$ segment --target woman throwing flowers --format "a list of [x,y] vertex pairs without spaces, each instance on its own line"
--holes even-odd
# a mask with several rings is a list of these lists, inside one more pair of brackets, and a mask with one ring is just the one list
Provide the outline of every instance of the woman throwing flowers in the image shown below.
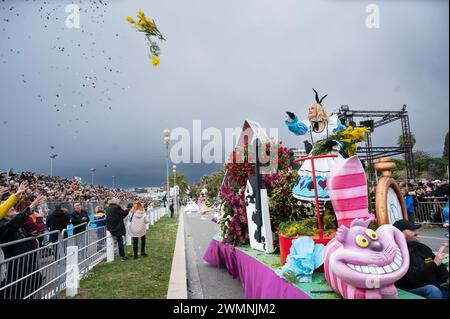
[[[322,146],[325,143],[328,154],[336,154],[338,157],[330,158],[314,159],[315,167],[317,190],[319,201],[329,201],[329,195],[326,186],[327,179],[331,170],[344,159],[339,153],[340,145],[337,141],[330,139],[336,132],[344,130],[346,127],[341,124],[336,114],[329,117],[322,103],[327,94],[320,99],[317,92],[314,88],[316,102],[309,106],[308,111],[307,119],[300,122],[298,118],[293,112],[285,112],[289,115],[285,122],[290,131],[297,135],[305,135],[307,142],[307,152],[310,154],[314,152],[314,146],[320,142]],[[299,177],[293,189],[293,196],[298,199],[302,200],[311,201],[315,200],[313,179],[312,178],[311,161],[307,160],[301,166],[298,173]]]

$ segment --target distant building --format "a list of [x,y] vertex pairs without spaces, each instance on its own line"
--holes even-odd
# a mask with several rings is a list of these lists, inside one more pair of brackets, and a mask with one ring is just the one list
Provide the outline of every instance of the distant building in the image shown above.
[[147,189],[145,188],[140,188],[136,187],[135,189],[134,187],[133,193],[138,194],[142,194],[147,193]]
[[164,197],[165,191],[164,187],[136,187],[128,189],[128,191],[138,196],[148,199],[156,200],[160,200]]
[[301,157],[305,157],[309,154],[307,154],[305,149],[295,148],[290,148],[289,150],[290,154],[292,152],[294,159],[301,158]]

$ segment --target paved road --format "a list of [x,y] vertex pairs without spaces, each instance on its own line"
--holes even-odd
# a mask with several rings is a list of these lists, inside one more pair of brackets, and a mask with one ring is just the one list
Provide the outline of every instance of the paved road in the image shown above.
[[188,288],[188,298],[193,299],[244,299],[243,290],[241,285],[239,279],[233,279],[231,275],[224,269],[219,269],[211,266],[202,259],[204,252],[215,234],[219,231],[218,225],[210,220],[214,215],[210,213],[205,215],[197,214],[186,214],[184,219],[185,223],[186,251]]
[[[427,227],[422,227],[419,231],[419,240],[423,243],[430,247],[433,251],[438,251],[440,246],[444,242],[449,242],[449,239],[444,236],[444,229],[440,227],[435,227],[431,229],[425,228]],[[449,253],[448,247],[445,251],[445,253]]]

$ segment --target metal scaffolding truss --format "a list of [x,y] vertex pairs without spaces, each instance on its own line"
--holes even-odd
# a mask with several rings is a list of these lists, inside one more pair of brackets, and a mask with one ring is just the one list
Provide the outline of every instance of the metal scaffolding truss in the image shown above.
[[[365,161],[367,169],[370,184],[373,185],[376,180],[376,173],[373,166],[373,161],[378,158],[397,155],[404,155],[408,179],[415,179],[414,164],[414,160],[412,150],[412,145],[409,138],[411,135],[408,113],[404,104],[401,111],[378,111],[356,110],[352,110],[346,105],[342,105],[337,113],[339,118],[345,125],[360,126],[367,126],[368,123],[372,128],[372,132],[366,134],[366,143],[365,147],[358,147],[357,152],[360,158]],[[372,147],[372,136],[374,129],[399,120],[401,121],[402,135],[405,142],[403,147],[394,146]],[[356,118],[362,118],[365,120],[358,123],[354,122]]]

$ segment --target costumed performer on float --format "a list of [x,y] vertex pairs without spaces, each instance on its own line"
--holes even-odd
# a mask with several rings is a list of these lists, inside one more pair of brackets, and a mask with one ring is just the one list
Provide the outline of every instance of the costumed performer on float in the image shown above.
[[[346,126],[341,123],[336,114],[329,116],[322,102],[327,95],[320,99],[317,92],[314,88],[316,102],[309,106],[308,111],[307,119],[300,122],[298,118],[293,112],[285,112],[289,115],[285,122],[290,131],[299,136],[304,135],[307,140],[305,143],[306,152],[311,155],[317,142],[328,139],[334,132],[345,130]],[[317,190],[319,201],[323,202],[329,200],[329,195],[327,189],[327,179],[332,169],[344,160],[340,152],[340,143],[333,141],[329,141],[327,147],[330,154],[335,154],[338,156],[333,158],[314,159],[317,186]],[[311,161],[308,160],[303,163],[298,172],[298,179],[292,191],[294,197],[300,200],[311,201],[315,201],[314,189],[314,185],[312,177]]]
[[207,196],[207,192],[209,191],[205,188],[203,189],[202,189],[199,200],[200,213],[204,214],[210,212],[212,208],[209,206],[209,202]]

